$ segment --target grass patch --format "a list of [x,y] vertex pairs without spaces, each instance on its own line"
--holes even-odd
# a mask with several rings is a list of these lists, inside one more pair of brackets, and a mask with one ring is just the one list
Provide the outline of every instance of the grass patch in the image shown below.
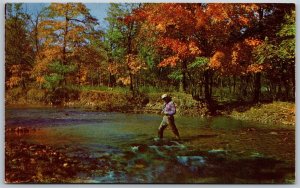
[[263,104],[255,106],[244,112],[241,112],[233,111],[231,115],[230,116],[237,119],[251,121],[255,121],[266,124],[272,124],[288,126],[295,126],[295,105],[294,103],[284,102],[272,102],[274,103],[267,104]]

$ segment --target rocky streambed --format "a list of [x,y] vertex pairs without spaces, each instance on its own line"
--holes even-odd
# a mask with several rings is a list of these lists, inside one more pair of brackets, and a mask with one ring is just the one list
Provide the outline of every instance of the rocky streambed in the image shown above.
[[251,124],[232,120],[227,118],[199,119],[177,117],[176,120],[182,139],[174,140],[170,130],[165,130],[165,139],[159,142],[154,139],[161,117],[156,115],[105,113],[100,114],[95,112],[72,110],[50,109],[38,110],[16,110],[8,111],[6,120],[5,147],[5,182],[10,183],[289,183],[295,183],[295,131],[291,129],[263,129]]

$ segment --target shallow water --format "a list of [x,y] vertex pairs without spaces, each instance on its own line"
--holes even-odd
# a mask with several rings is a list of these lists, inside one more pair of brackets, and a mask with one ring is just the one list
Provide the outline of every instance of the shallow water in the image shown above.
[[[157,133],[157,129],[161,121],[162,117],[158,115],[148,114],[135,114],[109,113],[86,111],[75,109],[57,109],[49,108],[41,109],[10,109],[6,110],[6,126],[9,127],[24,126],[42,128],[49,131],[45,142],[52,144],[74,144],[74,142],[92,147],[96,144],[106,144],[116,146],[126,143],[137,142],[140,140],[154,138]],[[251,124],[225,117],[217,117],[208,119],[204,118],[180,117],[176,117],[176,123],[179,130],[184,134],[184,130],[193,131],[197,132],[199,129],[204,128],[220,129],[230,131],[228,130],[243,128],[249,126]],[[166,130],[165,135],[170,138],[174,135],[168,130]]]
[[[104,174],[93,173],[88,175],[79,173],[80,177],[85,178],[90,183],[211,183],[286,183],[293,178],[293,163],[284,161],[269,154],[281,149],[281,145],[275,140],[273,145],[274,151],[266,149],[259,150],[256,145],[265,145],[267,149],[270,143],[260,139],[269,138],[270,134],[262,134],[265,130],[255,133],[249,132],[243,133],[254,127],[259,127],[255,123],[239,121],[226,117],[200,118],[185,117],[175,116],[177,126],[182,137],[182,141],[175,141],[170,130],[165,130],[165,141],[156,143],[153,139],[156,135],[162,117],[158,115],[146,114],[136,114],[108,113],[88,111],[77,109],[38,108],[34,109],[6,109],[6,128],[20,126],[34,127],[41,130],[34,134],[22,135],[22,139],[30,142],[54,146],[70,156],[84,156],[90,159],[100,159],[107,156],[112,162],[111,170]],[[236,143],[237,138],[241,139],[244,135],[249,135]],[[294,151],[289,151],[293,157]],[[244,142],[250,142],[252,146]],[[245,166],[241,170],[240,165]],[[6,139],[11,139],[8,135]]]

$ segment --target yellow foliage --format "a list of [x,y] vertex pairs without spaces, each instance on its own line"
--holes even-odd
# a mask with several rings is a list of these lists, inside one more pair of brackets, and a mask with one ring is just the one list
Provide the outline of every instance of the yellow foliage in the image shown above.
[[122,77],[118,78],[117,82],[120,82],[124,84],[125,85],[130,85],[131,81],[130,82],[130,77],[128,76],[126,77]]
[[36,82],[40,84],[42,84],[46,81],[45,80],[44,76],[37,76],[36,78]]
[[239,63],[237,62],[238,56],[238,52],[234,50],[233,52],[232,50],[232,56],[231,54],[232,60],[232,64],[236,65]]
[[201,53],[201,51],[197,46],[195,42],[190,42],[189,45],[189,51],[190,51],[192,55],[200,55]]
[[114,75],[118,74],[119,70],[118,72],[119,68],[119,67],[118,63],[112,62],[114,63],[110,63],[108,67],[109,72],[113,75]]
[[213,69],[217,69],[221,67],[222,61],[224,60],[225,56],[224,52],[220,51],[216,51],[214,55],[210,58],[209,66]]
[[22,66],[19,64],[14,64],[16,65],[12,65],[10,68],[10,72],[13,74],[16,74],[20,72],[21,70],[22,72],[21,68],[22,70]]
[[255,73],[260,72],[263,70],[263,66],[259,64],[252,64],[247,67],[247,72],[251,72]]
[[7,82],[6,80],[6,84],[9,88],[13,88],[14,86],[18,86],[22,80],[20,77],[16,76],[12,76],[12,78],[11,76]]
[[160,23],[160,25],[159,23],[156,27],[157,30],[161,32],[165,32],[166,30],[165,25],[164,25]]
[[146,64],[135,55],[131,54],[128,54],[126,57],[126,62],[128,62],[128,66],[130,73],[135,74],[137,74],[141,69],[145,69],[147,68]]

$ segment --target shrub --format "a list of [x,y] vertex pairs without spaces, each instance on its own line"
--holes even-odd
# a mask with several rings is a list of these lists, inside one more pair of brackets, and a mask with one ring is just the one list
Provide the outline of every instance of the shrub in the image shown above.
[[20,87],[15,87],[17,88],[13,88],[6,91],[6,93],[5,97],[6,103],[11,103],[9,104],[16,103],[17,103],[22,96],[24,97],[23,94],[23,89]]
[[46,94],[45,90],[41,89],[37,89],[33,88],[31,90],[30,88],[27,92],[27,99],[28,101],[37,102],[46,102]]

